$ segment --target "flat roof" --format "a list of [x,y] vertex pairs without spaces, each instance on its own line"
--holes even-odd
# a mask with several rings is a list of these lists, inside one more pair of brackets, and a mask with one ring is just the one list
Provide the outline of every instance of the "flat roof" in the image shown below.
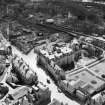
[[70,82],[69,83],[73,81],[75,82],[73,85],[73,87],[78,89],[79,87],[91,94],[98,89],[100,89],[105,83],[105,82],[95,76],[89,71],[87,70],[89,69],[81,69],[83,70],[79,70],[66,75],[66,79]]
[[[64,54],[69,54],[73,52],[71,48],[68,47],[68,43],[66,44],[64,45],[66,46],[60,47],[56,47],[56,50],[55,51],[51,51],[53,50],[53,46],[51,44],[51,48],[49,44],[49,47],[46,47],[46,45],[41,47],[41,49],[39,46],[39,50],[42,55],[50,59],[50,60],[55,58],[59,58]],[[57,50],[60,50],[59,54],[57,51]],[[43,48],[44,46],[45,48],[46,49]]]
[[99,77],[104,80],[105,80],[105,60],[103,60],[103,61],[96,64],[90,67],[89,68],[90,71],[95,75]]
[[29,88],[27,87],[23,87],[16,89],[14,93],[10,95],[12,96],[14,100],[16,100],[24,96],[28,93]]

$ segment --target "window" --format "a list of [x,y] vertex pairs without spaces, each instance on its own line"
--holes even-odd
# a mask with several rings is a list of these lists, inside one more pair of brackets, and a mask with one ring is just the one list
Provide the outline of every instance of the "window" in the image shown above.
[[93,84],[97,84],[97,81],[93,80],[90,82]]

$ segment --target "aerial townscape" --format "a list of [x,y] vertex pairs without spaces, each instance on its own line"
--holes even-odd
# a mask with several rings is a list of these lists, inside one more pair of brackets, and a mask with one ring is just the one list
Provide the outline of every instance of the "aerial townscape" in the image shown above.
[[103,0],[0,0],[0,105],[105,105],[105,1]]

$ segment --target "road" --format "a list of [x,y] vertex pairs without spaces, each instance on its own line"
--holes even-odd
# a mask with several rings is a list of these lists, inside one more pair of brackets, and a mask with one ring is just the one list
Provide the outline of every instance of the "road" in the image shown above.
[[[68,105],[79,105],[77,102],[66,97],[63,93],[59,93],[57,89],[57,87],[54,82],[45,72],[45,71],[40,68],[38,68],[36,64],[37,58],[35,57],[37,57],[33,50],[27,55],[22,54],[21,52],[14,47],[13,48],[13,53],[17,54],[23,58],[36,73],[37,73],[39,81],[44,83],[44,84],[48,86],[51,91],[51,99],[55,98],[61,102],[63,101],[64,103],[68,103]],[[47,79],[49,79],[51,83],[49,84],[47,83]]]

